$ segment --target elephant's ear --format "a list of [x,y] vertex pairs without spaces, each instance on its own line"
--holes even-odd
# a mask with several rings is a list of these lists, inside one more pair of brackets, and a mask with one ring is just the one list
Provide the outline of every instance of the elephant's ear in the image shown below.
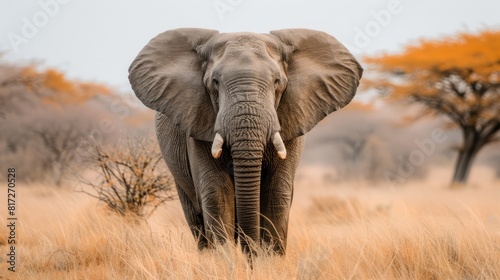
[[291,46],[292,53],[288,54],[288,85],[281,99],[278,109],[278,115],[282,130],[281,134],[284,139],[290,139],[304,134],[310,130],[327,115],[347,105],[355,95],[363,70],[361,66],[353,56],[341,43],[331,36],[323,32],[303,29],[288,29],[270,32],[285,44]]
[[144,47],[132,63],[129,69],[129,80],[137,97],[148,107],[164,114],[177,125],[191,136],[201,140],[212,141],[214,136],[213,127],[216,116],[209,96],[202,81],[202,60],[196,49],[218,33],[216,30],[194,29],[179,29],[167,31],[156,36]]

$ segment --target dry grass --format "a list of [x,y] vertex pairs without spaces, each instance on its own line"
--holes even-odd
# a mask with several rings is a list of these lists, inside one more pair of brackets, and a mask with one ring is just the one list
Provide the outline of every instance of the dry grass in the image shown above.
[[[260,255],[251,271],[239,250],[227,244],[215,250],[199,252],[184,222],[178,201],[170,202],[159,210],[145,223],[132,223],[97,206],[94,200],[79,193],[52,190],[34,186],[23,188],[19,197],[18,257],[19,263],[16,274],[10,273],[4,260],[0,263],[0,279],[120,279],[500,279],[500,184],[488,184],[469,189],[458,190],[412,185],[397,189],[368,187],[361,184],[338,186],[315,185],[299,182],[291,215],[288,251],[286,257]],[[0,244],[0,253],[3,259],[8,248]],[[1,237],[6,235],[5,227],[0,228]]]

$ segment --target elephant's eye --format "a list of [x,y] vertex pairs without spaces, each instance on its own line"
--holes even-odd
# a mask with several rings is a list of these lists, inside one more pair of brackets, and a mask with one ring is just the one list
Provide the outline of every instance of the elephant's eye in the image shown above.
[[215,88],[218,88],[219,84],[219,82],[215,77],[212,81],[213,84]]
[[276,78],[275,81],[275,88],[278,92],[279,91],[283,90],[286,84],[286,80],[281,78]]

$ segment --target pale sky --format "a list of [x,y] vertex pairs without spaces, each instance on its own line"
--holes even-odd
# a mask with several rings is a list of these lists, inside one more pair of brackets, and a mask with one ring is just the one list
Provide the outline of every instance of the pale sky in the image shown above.
[[435,38],[463,31],[473,32],[486,27],[500,29],[500,1],[496,0],[353,0],[349,1],[327,0],[308,1],[302,0],[275,1],[253,0],[187,0],[183,1],[157,0],[136,1],[130,0],[24,0],[0,0],[0,50],[8,60],[21,63],[37,62],[43,67],[56,67],[74,78],[85,81],[102,82],[124,91],[130,91],[127,77],[129,65],[140,50],[152,37],[166,30],[183,27],[196,27],[214,29],[224,32],[246,31],[261,32],[286,28],[307,28],[325,31],[341,40],[357,57],[386,51],[393,52],[421,38]]

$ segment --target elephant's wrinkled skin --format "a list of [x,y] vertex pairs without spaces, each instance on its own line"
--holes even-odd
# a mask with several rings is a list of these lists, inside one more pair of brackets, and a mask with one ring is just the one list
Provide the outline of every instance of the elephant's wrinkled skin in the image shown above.
[[348,50],[334,38],[323,32],[301,29],[276,30],[268,34],[242,33],[223,33],[202,29],[176,29],[159,34],[146,45],[130,66],[129,79],[136,95],[146,106],[157,111],[156,127],[159,143],[166,162],[174,177],[186,219],[201,248],[212,246],[214,241],[222,242],[237,236],[247,236],[239,239],[243,249],[248,252],[250,242],[269,242],[278,253],[285,253],[289,212],[292,200],[294,176],[304,144],[304,135],[328,114],[348,104],[355,94],[363,70]]

